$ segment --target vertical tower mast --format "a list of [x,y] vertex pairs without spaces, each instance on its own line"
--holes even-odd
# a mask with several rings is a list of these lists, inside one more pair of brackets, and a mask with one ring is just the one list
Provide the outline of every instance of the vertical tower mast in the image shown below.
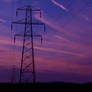
[[22,37],[23,37],[23,40],[22,53],[21,61],[20,70],[19,83],[27,82],[31,82],[36,83],[36,76],[35,65],[34,50],[34,37],[39,37],[41,40],[42,42],[42,35],[36,34],[33,33],[33,25],[38,25],[39,27],[39,25],[43,26],[44,31],[45,33],[45,24],[41,22],[35,22],[33,21],[33,17],[31,16],[33,16],[32,12],[38,12],[40,13],[40,17],[41,17],[41,13],[40,9],[33,9],[32,6],[24,6],[26,7],[19,8],[17,9],[16,14],[18,17],[18,13],[21,11],[24,11],[25,12],[25,16],[24,21],[22,20],[17,21],[13,22],[12,21],[11,30],[13,29],[13,24],[17,24],[24,25],[25,27],[24,32],[23,32],[20,34],[15,34],[14,37],[14,43],[15,41],[17,36]]

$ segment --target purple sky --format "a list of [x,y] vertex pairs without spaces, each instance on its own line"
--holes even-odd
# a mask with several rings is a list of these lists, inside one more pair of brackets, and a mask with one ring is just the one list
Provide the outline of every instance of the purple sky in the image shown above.
[[[11,32],[10,28],[11,22],[12,21],[16,19],[15,14],[16,8],[30,4],[31,5],[37,8],[41,8],[43,16],[42,18],[39,17],[37,13],[33,15],[35,19],[39,20],[44,23],[46,24],[46,29],[47,31],[45,35],[43,35],[44,41],[42,45],[40,44],[39,40],[35,40],[35,53],[36,59],[35,57],[36,63],[37,79],[38,83],[39,81],[44,82],[58,81],[71,82],[77,82],[81,83],[88,82],[92,82],[92,11],[92,0],[0,0],[0,67],[0,81],[2,82],[6,82],[10,81],[12,68],[14,64],[17,68],[18,67],[20,66],[21,52],[21,43],[18,39],[15,45],[11,41]],[[17,31],[17,26],[16,29]]]

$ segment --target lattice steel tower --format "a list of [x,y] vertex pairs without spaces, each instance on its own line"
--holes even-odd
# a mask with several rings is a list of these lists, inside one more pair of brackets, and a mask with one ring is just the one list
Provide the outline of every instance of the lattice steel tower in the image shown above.
[[32,6],[24,6],[26,7],[18,8],[17,8],[16,12],[16,16],[18,16],[21,11],[23,11],[25,15],[24,17],[24,21],[23,19],[18,21],[12,22],[11,26],[11,30],[13,30],[13,24],[18,24],[23,25],[25,26],[24,31],[20,34],[15,34],[14,37],[14,41],[15,41],[17,36],[22,37],[23,37],[23,41],[22,54],[21,61],[19,79],[19,83],[30,82],[36,83],[36,76],[35,65],[34,50],[34,39],[32,38],[37,37],[39,37],[41,40],[42,43],[42,35],[38,34],[34,34],[33,31],[33,25],[35,25],[39,26],[39,25],[43,27],[43,31],[45,32],[45,24],[41,22],[34,22],[33,19],[33,12],[39,12],[40,18],[41,16],[41,10],[39,9],[33,9]]

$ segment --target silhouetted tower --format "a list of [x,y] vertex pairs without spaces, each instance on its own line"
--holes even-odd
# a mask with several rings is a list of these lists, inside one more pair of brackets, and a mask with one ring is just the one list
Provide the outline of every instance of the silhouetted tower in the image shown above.
[[43,27],[44,33],[45,31],[45,24],[41,22],[34,22],[33,19],[33,12],[38,12],[40,13],[40,17],[41,17],[41,13],[40,9],[33,9],[32,6],[24,6],[26,7],[18,8],[17,7],[16,16],[20,15],[18,14],[22,12],[20,11],[23,11],[25,15],[24,17],[25,17],[23,21],[23,19],[18,21],[12,22],[11,29],[12,31],[13,27],[13,24],[18,24],[23,25],[25,26],[24,30],[25,31],[20,34],[15,34],[14,37],[14,41],[15,41],[17,36],[22,37],[23,37],[23,43],[22,52],[21,63],[20,70],[19,83],[28,82],[26,83],[31,82],[36,83],[36,74],[35,67],[34,48],[34,39],[32,38],[37,37],[39,37],[41,40],[42,43],[42,35],[38,34],[35,33],[34,35],[33,30],[33,25],[39,26],[39,25]]

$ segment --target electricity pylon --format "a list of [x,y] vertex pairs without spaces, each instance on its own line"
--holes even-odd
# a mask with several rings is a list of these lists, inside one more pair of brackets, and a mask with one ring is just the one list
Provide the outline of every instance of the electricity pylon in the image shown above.
[[[11,26],[11,30],[13,30],[13,24],[18,24],[23,25],[25,26],[24,31],[20,34],[15,34],[14,37],[14,43],[16,39],[16,37],[23,37],[23,40],[22,53],[21,61],[20,70],[19,83],[30,82],[36,83],[36,74],[35,65],[34,50],[34,37],[39,37],[42,43],[43,38],[42,40],[42,35],[36,34],[33,33],[33,25],[35,25],[39,26],[39,25],[43,27],[43,31],[45,32],[45,24],[41,22],[34,22],[33,19],[33,12],[39,12],[40,14],[40,18],[41,16],[41,10],[39,9],[33,9],[31,5],[30,7],[29,5],[21,8],[17,8],[16,12],[16,16],[18,16],[21,11],[23,11],[25,15],[24,20],[23,19],[18,21],[12,22]],[[21,27],[20,29],[22,30]]]

